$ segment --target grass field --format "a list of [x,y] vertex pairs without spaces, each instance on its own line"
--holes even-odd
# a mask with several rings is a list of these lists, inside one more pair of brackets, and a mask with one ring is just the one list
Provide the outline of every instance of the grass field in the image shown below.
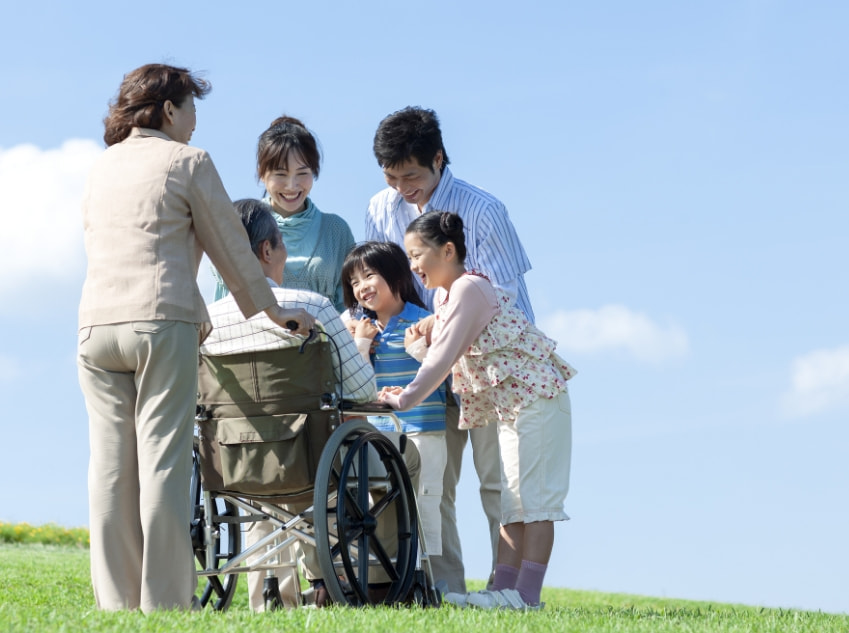
[[[50,545],[0,542],[0,631],[91,632],[107,631],[196,633],[225,631],[254,632],[290,631],[316,633],[407,633],[418,629],[427,633],[468,633],[472,631],[495,631],[499,633],[630,632],[730,632],[846,633],[849,629],[849,616],[711,603],[545,588],[543,594],[546,607],[539,612],[490,612],[446,606],[440,609],[336,607],[322,610],[309,609],[253,614],[247,608],[246,582],[241,581],[232,608],[226,612],[163,612],[147,615],[136,612],[107,613],[95,610],[89,576],[88,549],[82,545]],[[471,588],[480,588],[481,583],[471,583]]]

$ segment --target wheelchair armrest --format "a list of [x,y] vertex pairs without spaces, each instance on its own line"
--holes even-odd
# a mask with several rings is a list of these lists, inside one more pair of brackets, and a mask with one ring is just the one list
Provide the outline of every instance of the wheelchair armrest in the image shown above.
[[340,407],[342,413],[352,416],[367,416],[371,415],[380,416],[385,416],[391,419],[398,433],[402,430],[400,421],[392,407],[385,403],[376,401],[365,403],[358,403],[347,400],[343,400]]
[[361,412],[367,412],[376,415],[385,415],[390,414],[394,411],[387,403],[376,401],[364,403],[359,403],[348,400],[343,400],[341,404],[341,408],[343,412],[354,410]]

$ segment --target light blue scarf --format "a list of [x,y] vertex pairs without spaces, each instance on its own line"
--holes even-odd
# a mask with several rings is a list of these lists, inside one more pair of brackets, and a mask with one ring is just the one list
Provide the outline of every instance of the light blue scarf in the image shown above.
[[[273,213],[282,234],[283,240],[287,250],[286,273],[295,277],[299,276],[310,260],[319,241],[319,233],[321,225],[321,214],[309,198],[307,198],[305,211],[286,217]],[[270,198],[265,197],[263,201],[270,205]]]

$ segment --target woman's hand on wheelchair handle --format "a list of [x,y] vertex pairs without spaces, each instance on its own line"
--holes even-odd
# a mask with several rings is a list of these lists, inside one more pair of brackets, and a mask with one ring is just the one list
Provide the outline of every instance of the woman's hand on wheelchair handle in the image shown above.
[[308,336],[315,325],[315,318],[303,309],[299,308],[293,309],[284,309],[278,305],[269,308],[265,311],[269,318],[275,323],[281,327],[288,330],[294,334],[299,334],[304,336]]

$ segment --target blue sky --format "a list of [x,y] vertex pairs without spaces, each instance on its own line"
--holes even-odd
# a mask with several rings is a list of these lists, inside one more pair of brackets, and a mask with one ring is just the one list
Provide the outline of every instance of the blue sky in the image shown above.
[[[263,193],[254,176],[255,139],[270,121],[284,112],[301,118],[320,138],[325,160],[312,197],[320,209],[344,216],[360,240],[367,199],[384,185],[370,148],[380,118],[408,104],[437,110],[455,175],[489,190],[505,202],[533,263],[527,279],[539,323],[559,344],[559,350],[580,372],[571,385],[575,423],[572,486],[546,583],[555,586],[849,613],[849,460],[849,299],[846,292],[849,75],[849,5],[842,2],[529,2],[331,3],[150,2],[135,17],[109,3],[29,3],[6,15],[0,46],[0,266],[0,388],[4,447],[0,520],[86,525],[87,422],[75,368],[76,309],[85,266],[78,202],[88,167],[102,147],[102,119],[124,73],[147,62],[177,63],[202,72],[214,89],[198,106],[198,127],[191,143],[209,150],[233,199]],[[470,578],[484,578],[488,562],[471,467],[461,487],[460,525]],[[211,297],[210,275],[203,269],[201,287]]]

